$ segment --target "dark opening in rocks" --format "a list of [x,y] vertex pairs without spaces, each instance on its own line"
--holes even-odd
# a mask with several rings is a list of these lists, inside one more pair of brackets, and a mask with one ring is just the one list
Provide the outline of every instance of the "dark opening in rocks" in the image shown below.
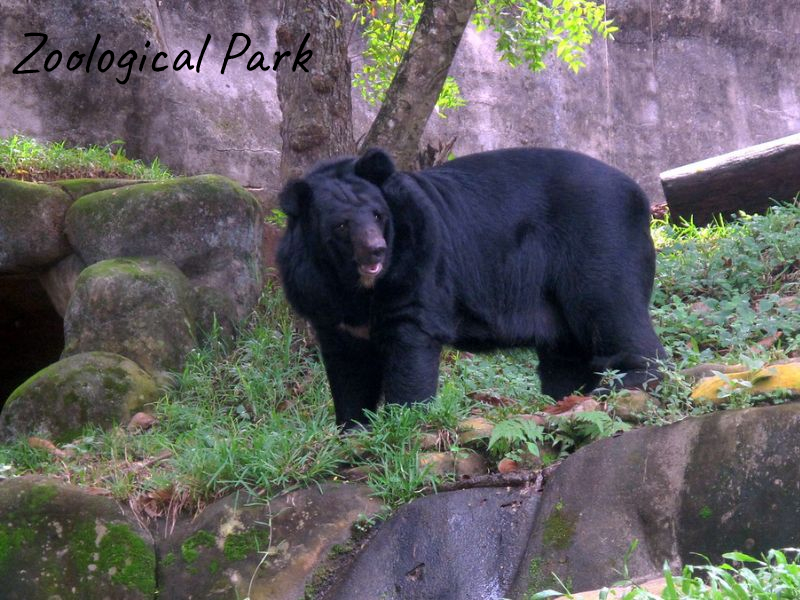
[[64,344],[63,320],[53,306],[45,290],[36,277],[16,276],[2,276],[0,280],[0,409],[13,390],[39,370],[59,360]]

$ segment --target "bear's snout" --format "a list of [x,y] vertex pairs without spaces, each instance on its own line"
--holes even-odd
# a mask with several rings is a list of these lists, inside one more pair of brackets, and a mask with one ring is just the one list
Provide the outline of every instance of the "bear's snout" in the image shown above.
[[387,244],[383,234],[378,227],[372,226],[364,229],[355,234],[352,239],[354,259],[358,266],[359,280],[362,286],[366,288],[372,288],[377,278],[383,271],[387,253]]
[[362,235],[357,235],[353,241],[354,251],[354,257],[359,265],[375,265],[381,263],[385,257],[387,248],[386,242],[381,232],[376,228],[365,231]]

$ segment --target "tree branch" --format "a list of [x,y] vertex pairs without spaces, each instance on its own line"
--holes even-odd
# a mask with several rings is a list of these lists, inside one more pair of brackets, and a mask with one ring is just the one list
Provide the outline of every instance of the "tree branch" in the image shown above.
[[426,0],[423,10],[408,49],[388,90],[379,112],[364,140],[362,148],[381,147],[391,152],[400,168],[409,169],[413,167],[423,130],[440,94],[464,31],[476,4],[476,0]]

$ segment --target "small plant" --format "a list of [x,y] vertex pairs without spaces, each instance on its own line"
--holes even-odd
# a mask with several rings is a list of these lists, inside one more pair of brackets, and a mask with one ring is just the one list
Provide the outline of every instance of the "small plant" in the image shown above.
[[279,228],[284,229],[288,222],[288,217],[281,209],[277,208],[273,208],[270,213],[270,214],[265,217],[265,222]]
[[488,450],[496,456],[503,457],[519,462],[525,462],[525,453],[538,458],[540,454],[540,444],[544,443],[548,438],[543,427],[532,420],[515,417],[501,421],[495,425],[488,443]]
[[558,418],[558,424],[553,436],[554,441],[558,444],[562,451],[573,449],[599,439],[605,438],[630,429],[630,425],[612,417],[604,411],[588,411],[584,412],[578,412],[568,418]]

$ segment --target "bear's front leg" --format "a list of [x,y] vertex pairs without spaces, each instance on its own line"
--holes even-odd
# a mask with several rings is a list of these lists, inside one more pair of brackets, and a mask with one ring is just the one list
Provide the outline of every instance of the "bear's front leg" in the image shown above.
[[336,328],[315,327],[333,398],[337,424],[349,428],[358,423],[366,422],[363,411],[376,409],[381,394],[383,366],[379,353],[372,342]]
[[439,364],[442,345],[419,329],[416,325],[407,324],[381,337],[380,344],[384,357],[383,374],[383,389],[385,402],[406,405],[427,400],[435,395],[437,390]]

